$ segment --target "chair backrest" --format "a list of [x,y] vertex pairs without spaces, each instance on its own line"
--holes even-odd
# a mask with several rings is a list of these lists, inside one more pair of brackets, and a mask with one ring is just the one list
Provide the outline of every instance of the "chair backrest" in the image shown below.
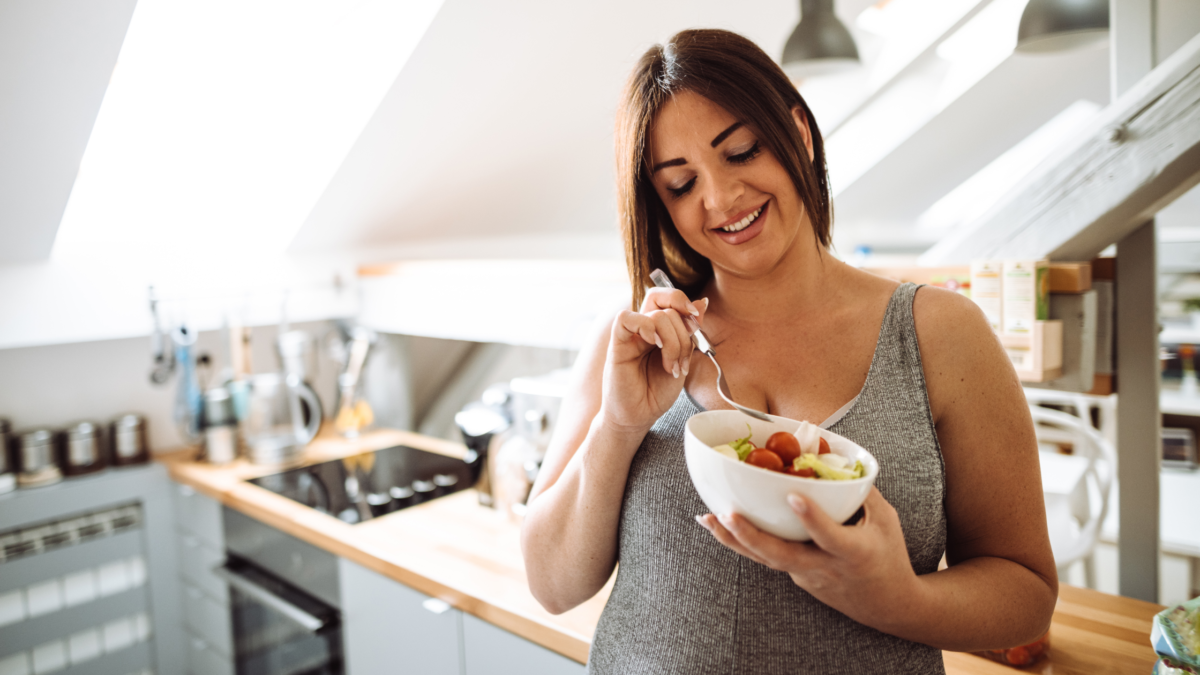
[[1028,402],[1032,405],[1045,404],[1073,408],[1076,415],[1098,429],[1104,438],[1115,447],[1116,441],[1116,395],[1099,396],[1080,393],[1025,387],[1024,392]]
[[[1087,513],[1080,513],[1079,537],[1061,550],[1055,550],[1056,565],[1062,567],[1090,553],[1094,547],[1107,512],[1116,464],[1116,454],[1113,445],[1087,420],[1070,414],[1032,404],[1030,408],[1039,442],[1068,443],[1073,447],[1073,454],[1088,460],[1088,466],[1083,479],[1087,492],[1095,491],[1098,504],[1092,505],[1090,500],[1085,501]],[[1086,408],[1078,407],[1085,414]]]

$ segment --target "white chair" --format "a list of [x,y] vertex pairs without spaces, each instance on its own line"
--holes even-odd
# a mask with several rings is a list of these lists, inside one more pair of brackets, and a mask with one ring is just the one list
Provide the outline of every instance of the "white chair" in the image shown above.
[[[1060,576],[1065,576],[1070,566],[1079,560],[1083,563],[1086,585],[1095,588],[1095,573],[1092,557],[1108,508],[1116,462],[1114,446],[1087,419],[1036,405],[1030,406],[1040,448],[1053,447],[1042,451],[1041,458],[1048,527],[1053,552]],[[1071,455],[1060,454],[1057,449],[1068,444],[1072,449]],[[1082,400],[1076,409],[1090,417]]]

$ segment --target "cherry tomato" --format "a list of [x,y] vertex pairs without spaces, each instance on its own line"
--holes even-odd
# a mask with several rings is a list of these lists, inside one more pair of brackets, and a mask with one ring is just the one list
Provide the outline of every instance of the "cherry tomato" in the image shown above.
[[768,439],[765,447],[779,455],[784,464],[790,466],[795,459],[801,454],[801,450],[798,439],[792,434],[785,432],[777,432]]
[[789,466],[785,472],[790,475],[801,477],[813,478],[816,474],[812,468],[806,467],[799,469]]
[[818,454],[829,454],[831,451],[830,447],[827,441],[823,437],[819,439],[819,447]]
[[746,463],[766,469],[778,472],[783,472],[783,462],[779,455],[772,451],[764,448],[760,448],[751,452],[746,459]]

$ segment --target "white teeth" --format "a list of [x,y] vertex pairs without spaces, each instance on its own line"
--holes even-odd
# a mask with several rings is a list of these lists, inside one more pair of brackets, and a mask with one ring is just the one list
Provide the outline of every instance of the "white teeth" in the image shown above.
[[725,232],[734,233],[743,230],[756,220],[761,213],[763,207],[761,207],[755,211],[736,223],[720,229]]

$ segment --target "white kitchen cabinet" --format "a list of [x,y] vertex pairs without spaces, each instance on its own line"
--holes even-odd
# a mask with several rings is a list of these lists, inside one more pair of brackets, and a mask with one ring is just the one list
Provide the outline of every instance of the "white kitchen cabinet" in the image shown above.
[[463,634],[465,675],[583,675],[586,671],[586,666],[470,615],[463,615]]
[[211,571],[224,562],[224,532],[220,503],[184,485],[173,484],[172,489],[175,505],[175,525],[180,561],[179,574],[182,585],[183,619],[187,651],[186,667],[189,675],[221,675],[234,672],[231,617],[227,584]]
[[461,647],[462,613],[443,603],[345,559],[339,559],[340,590],[342,606],[343,640],[347,675],[371,675],[377,673],[435,675],[462,675],[462,652]]

